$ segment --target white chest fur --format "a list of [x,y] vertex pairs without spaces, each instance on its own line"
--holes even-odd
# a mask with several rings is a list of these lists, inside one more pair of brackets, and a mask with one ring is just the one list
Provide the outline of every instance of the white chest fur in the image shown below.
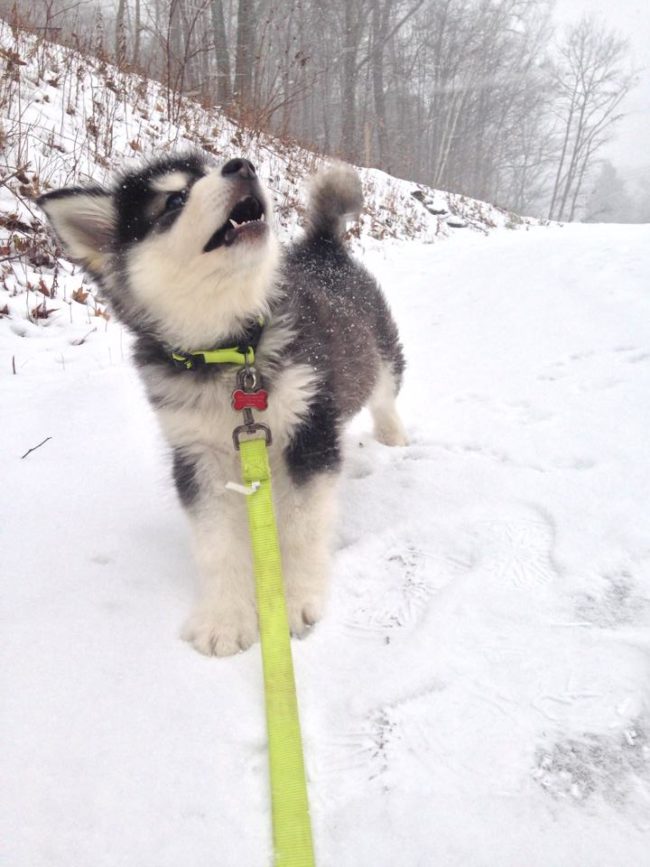
[[[157,409],[157,416],[167,440],[172,447],[198,451],[208,450],[216,455],[220,454],[225,458],[233,455],[232,431],[242,423],[242,413],[234,410],[231,405],[232,392],[236,387],[236,367],[212,381],[198,380],[190,370],[163,382],[148,381],[151,392],[163,399],[163,405]],[[270,426],[274,438],[270,452],[272,461],[287,445],[295,428],[306,415],[318,385],[317,376],[310,366],[303,364],[294,364],[282,369],[274,375],[269,391],[268,410],[255,412],[256,419]]]

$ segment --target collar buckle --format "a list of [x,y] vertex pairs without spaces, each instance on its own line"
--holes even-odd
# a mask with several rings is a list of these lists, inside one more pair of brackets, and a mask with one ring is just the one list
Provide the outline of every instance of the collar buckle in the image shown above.
[[186,370],[192,370],[205,364],[205,359],[203,355],[199,353],[199,354],[180,352],[176,351],[171,354],[171,358],[176,368]]

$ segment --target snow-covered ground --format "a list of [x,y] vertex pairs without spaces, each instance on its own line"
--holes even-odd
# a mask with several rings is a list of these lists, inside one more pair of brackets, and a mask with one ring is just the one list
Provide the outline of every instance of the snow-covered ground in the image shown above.
[[[646,867],[650,862],[650,313],[650,226],[567,226],[455,236],[442,245],[366,241],[365,261],[380,277],[401,326],[409,363],[401,408],[412,442],[408,448],[390,450],[371,440],[364,415],[349,431],[330,607],[324,621],[295,650],[318,867]],[[270,867],[270,827],[259,646],[233,659],[204,659],[176,637],[191,602],[194,572],[184,519],[171,488],[165,451],[128,358],[128,341],[113,320],[102,326],[89,334],[44,329],[36,341],[6,329],[0,348],[0,516],[3,640],[1,725],[6,747],[2,799],[3,864],[13,867],[198,867]]]

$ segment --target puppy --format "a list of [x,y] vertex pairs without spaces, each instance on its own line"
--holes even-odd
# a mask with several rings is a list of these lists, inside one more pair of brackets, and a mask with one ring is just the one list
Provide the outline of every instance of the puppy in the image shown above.
[[224,485],[239,480],[240,468],[232,434],[243,419],[230,405],[240,363],[205,363],[204,351],[233,348],[253,359],[258,381],[268,392],[268,410],[255,416],[273,432],[269,452],[279,530],[289,623],[293,634],[300,635],[321,617],[325,599],[343,423],[367,404],[372,412],[377,440],[391,446],[406,444],[406,437],[394,404],[405,366],[397,329],[381,292],[370,274],[346,253],[341,240],[347,216],[358,216],[362,206],[361,184],[355,170],[340,164],[324,171],[312,180],[305,237],[284,252],[275,235],[271,201],[251,162],[237,157],[218,167],[197,153],[159,160],[119,177],[112,187],[67,188],[48,193],[38,200],[65,251],[98,283],[117,317],[135,334],[134,359],[171,452],[176,490],[189,518],[201,585],[200,597],[181,634],[203,654],[223,656],[248,648],[256,640],[258,628],[245,498]]

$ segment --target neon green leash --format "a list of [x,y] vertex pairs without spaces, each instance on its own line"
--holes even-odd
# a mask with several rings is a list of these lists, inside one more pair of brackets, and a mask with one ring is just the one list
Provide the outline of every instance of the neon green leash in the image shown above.
[[256,327],[240,345],[192,352],[176,351],[169,356],[176,367],[188,371],[207,365],[233,364],[244,365],[238,372],[236,389],[232,395],[232,408],[243,412],[243,423],[233,431],[233,441],[240,454],[244,487],[230,483],[226,486],[246,494],[253,560],[263,664],[271,792],[274,857],[275,867],[315,867],[298,707],[282,575],[281,559],[271,489],[271,477],[267,448],[271,441],[271,432],[266,425],[254,421],[252,409],[266,410],[268,394],[258,386],[254,363],[257,344],[264,321],[258,318]]
[[[241,387],[233,393],[233,407],[244,411],[244,422],[233,434],[235,445],[240,451],[243,482],[246,487],[249,525],[252,547],[263,664],[272,808],[273,841],[276,867],[311,867],[315,866],[297,698],[282,575],[281,559],[271,489],[271,476],[267,449],[272,437],[267,426],[254,422],[251,407],[266,409],[266,392],[256,387],[256,375],[253,368],[248,367],[239,372],[238,382]],[[263,437],[241,439],[242,434],[258,434],[263,433]]]

